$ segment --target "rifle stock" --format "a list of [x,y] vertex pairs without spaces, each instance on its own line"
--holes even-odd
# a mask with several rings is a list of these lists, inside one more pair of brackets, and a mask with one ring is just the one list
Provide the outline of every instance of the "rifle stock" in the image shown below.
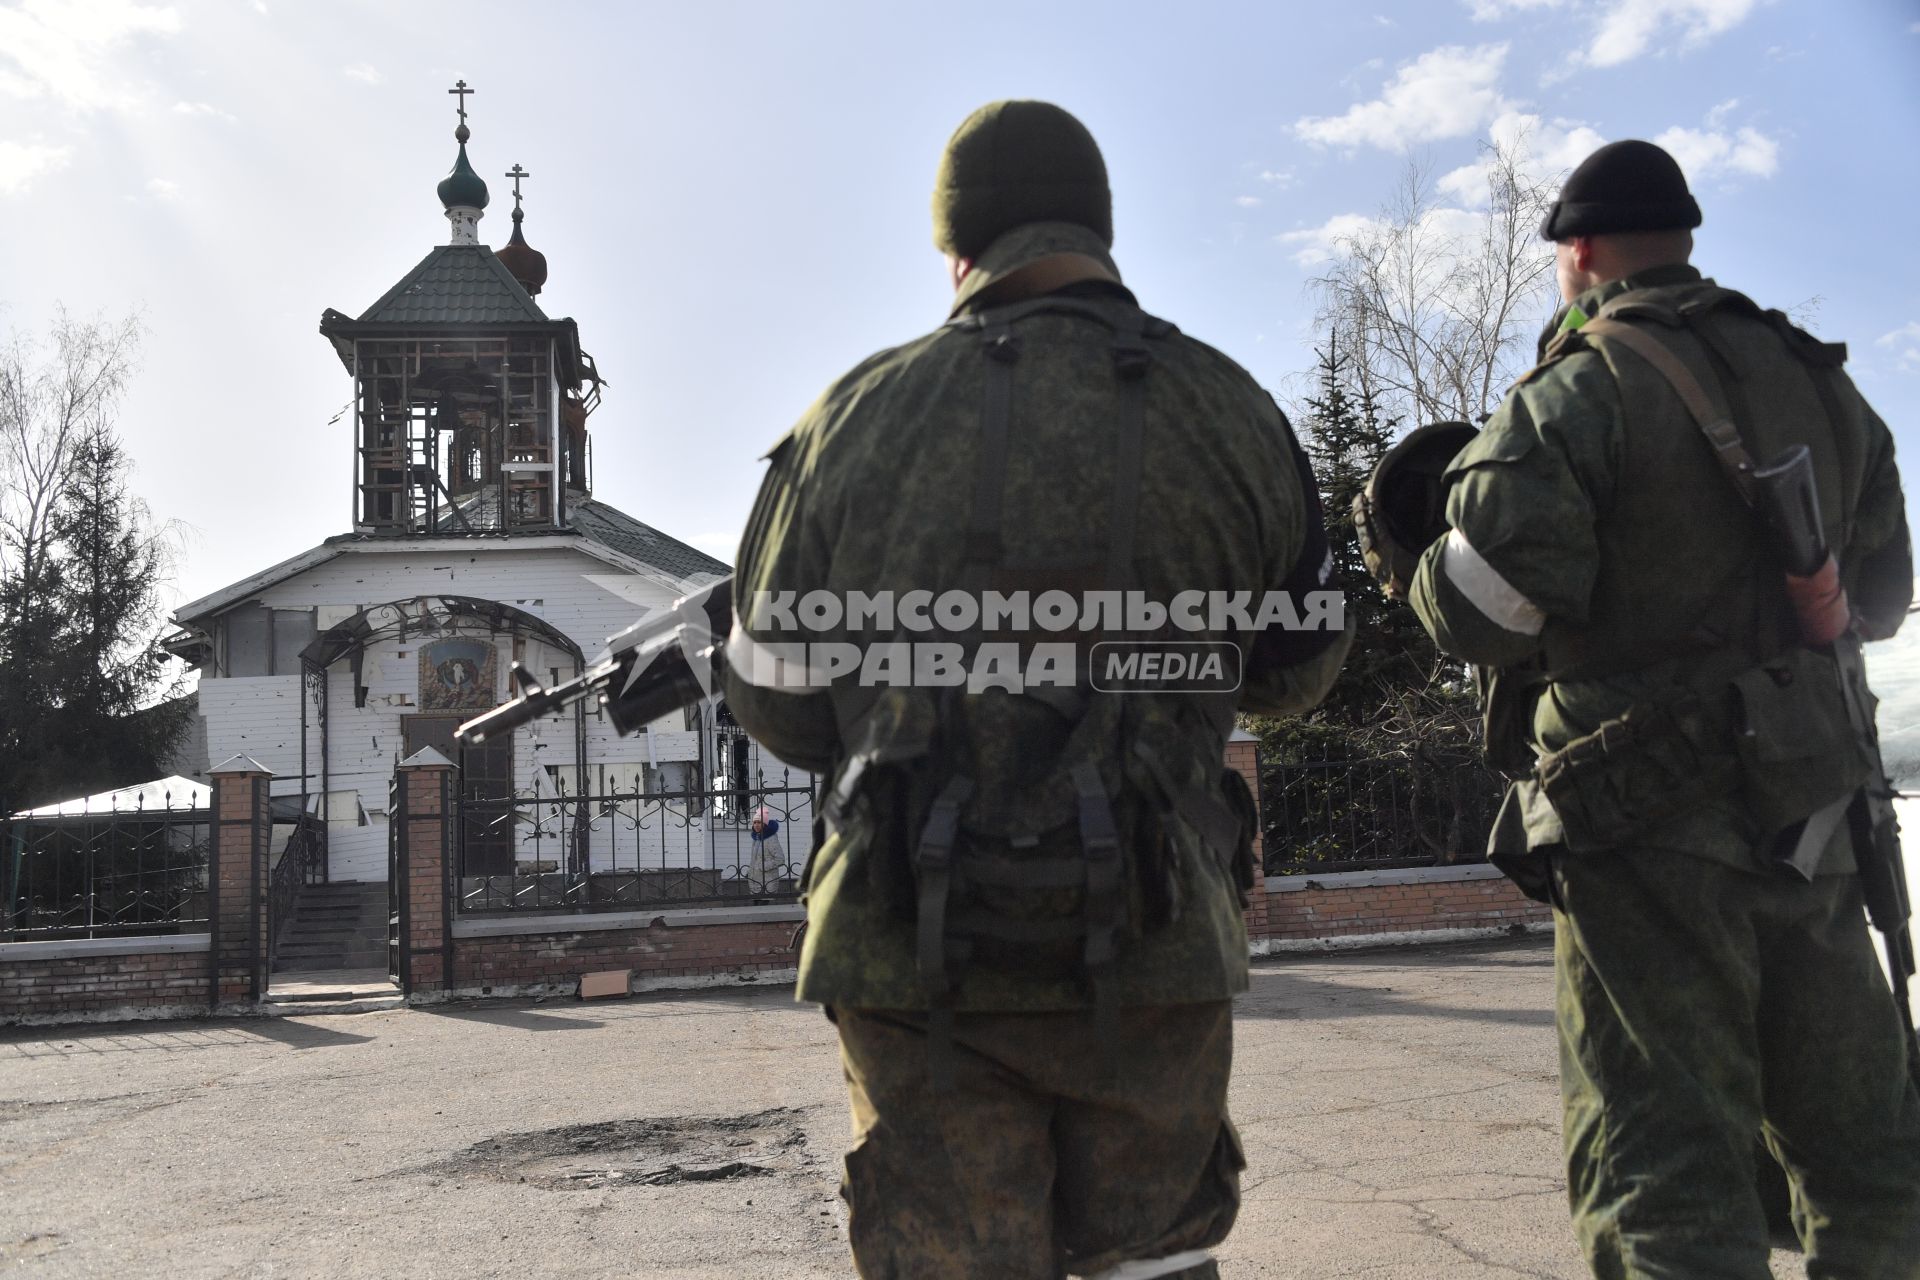
[[1917,971],[1910,919],[1911,908],[1892,788],[1880,749],[1861,636],[1853,625],[1835,558],[1827,544],[1809,448],[1796,444],[1753,472],[1758,505],[1773,536],[1774,551],[1786,569],[1786,583],[1803,641],[1813,648],[1829,646],[1838,666],[1843,700],[1853,733],[1869,760],[1868,778],[1847,804],[1847,817],[1869,918],[1882,936],[1891,981],[1906,1038],[1910,1071],[1920,1083],[1920,1043],[1908,994],[1908,981]]
[[611,638],[606,651],[578,677],[544,688],[517,662],[510,670],[516,693],[507,702],[457,728],[456,738],[465,745],[477,744],[584,701],[598,701],[618,734],[629,735],[656,719],[715,694],[724,668],[724,641],[733,624],[732,583],[730,576],[678,600],[664,614],[642,620]]

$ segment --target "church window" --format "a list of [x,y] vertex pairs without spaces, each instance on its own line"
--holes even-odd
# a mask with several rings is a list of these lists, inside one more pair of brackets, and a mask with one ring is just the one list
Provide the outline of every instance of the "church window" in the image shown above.
[[229,611],[223,620],[225,661],[222,674],[232,677],[295,675],[300,673],[300,651],[316,637],[315,616],[313,609],[271,609],[251,603]]

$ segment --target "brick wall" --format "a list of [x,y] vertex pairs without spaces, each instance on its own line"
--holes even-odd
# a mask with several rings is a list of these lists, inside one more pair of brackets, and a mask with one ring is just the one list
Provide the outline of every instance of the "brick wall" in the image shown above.
[[389,816],[406,824],[405,842],[408,909],[403,919],[411,950],[406,980],[410,986],[434,990],[442,986],[442,969],[445,959],[445,917],[448,893],[446,848],[450,834],[442,824],[449,819],[448,806],[452,783],[452,769],[442,767],[402,767],[405,788],[404,817]]
[[1519,932],[1552,922],[1551,909],[1528,899],[1489,865],[1476,865],[1268,878],[1265,935],[1269,950],[1319,949],[1300,944],[1354,945],[1358,940],[1392,942],[1398,934]]
[[585,971],[632,968],[636,989],[744,980],[792,978],[798,954],[789,947],[802,914],[798,907],[776,906],[517,920],[494,918],[456,921],[452,990],[456,995],[504,994],[527,989],[570,991]]
[[182,1016],[206,1012],[208,993],[208,935],[194,934],[168,937],[9,944],[0,948],[0,1024],[86,1020],[90,1017]]
[[268,847],[271,829],[269,790],[272,775],[254,761],[239,756],[212,767],[213,846],[210,863],[213,946],[218,970],[218,1004],[237,1005],[258,1001],[267,991],[269,963],[267,952],[268,878]]

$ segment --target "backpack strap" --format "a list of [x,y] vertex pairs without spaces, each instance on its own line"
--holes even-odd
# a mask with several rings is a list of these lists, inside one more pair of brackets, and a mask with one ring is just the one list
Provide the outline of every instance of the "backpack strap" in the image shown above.
[[953,852],[958,833],[960,810],[973,789],[971,779],[957,775],[949,780],[934,802],[915,849],[914,858],[918,882],[917,967],[930,1003],[927,1048],[930,1083],[936,1091],[951,1089],[954,1080],[952,982],[947,963],[947,908],[951,884]]
[[963,576],[984,587],[985,572],[1003,561],[1002,513],[1010,439],[1013,368],[1021,352],[1007,318],[998,318],[982,328],[983,350],[986,357],[984,393],[980,421],[979,454],[965,541]]
[[1084,920],[1085,938],[1083,960],[1093,992],[1096,1040],[1107,1048],[1104,1055],[1108,1069],[1114,1067],[1112,1047],[1117,1043],[1118,1009],[1112,971],[1117,952],[1116,937],[1125,920],[1127,907],[1123,887],[1118,832],[1110,799],[1095,763],[1084,759],[1070,771],[1079,801],[1079,825],[1085,869]]
[[1111,590],[1122,590],[1132,581],[1137,509],[1143,466],[1143,443],[1147,373],[1154,359],[1147,338],[1145,313],[1134,310],[1128,318],[1129,323],[1115,332],[1111,349],[1119,388],[1120,401],[1114,450],[1114,486],[1108,529],[1107,587]]
[[971,780],[961,774],[949,779],[933,803],[913,854],[919,886],[917,970],[929,997],[937,1001],[950,994],[951,983],[946,954],[946,917],[951,880],[954,848],[958,834],[960,813],[974,786]]

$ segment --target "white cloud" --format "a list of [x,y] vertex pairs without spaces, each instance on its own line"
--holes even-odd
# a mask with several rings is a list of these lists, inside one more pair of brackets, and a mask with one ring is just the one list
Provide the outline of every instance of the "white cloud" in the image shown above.
[[1280,189],[1284,189],[1293,185],[1296,179],[1295,172],[1291,167],[1283,170],[1262,170],[1256,175],[1259,181],[1273,185]]
[[1682,48],[1696,46],[1740,24],[1755,10],[1760,0],[1611,0],[1601,11],[1593,36],[1580,60],[1591,66],[1604,67],[1618,65],[1640,57],[1658,42],[1663,46],[1672,40],[1668,29],[1677,27]]
[[1778,142],[1751,127],[1742,127],[1732,133],[1716,128],[1692,129],[1675,126],[1658,135],[1652,140],[1673,155],[1692,184],[1713,176],[1730,175],[1771,178],[1778,170]]
[[152,178],[146,184],[147,191],[158,200],[169,201],[178,199],[180,192],[179,183],[163,178]]
[[1876,346],[1887,349],[1894,354],[1897,368],[1902,372],[1920,374],[1920,321],[1910,321],[1904,325],[1876,339]]
[[1709,128],[1716,129],[1722,128],[1731,114],[1740,104],[1740,98],[1730,98],[1718,104],[1710,110],[1706,118],[1706,122]]
[[370,85],[378,85],[384,81],[384,75],[369,63],[362,62],[342,68],[342,73],[349,78],[357,80]]
[[1417,143],[1472,134],[1504,106],[1495,86],[1509,48],[1506,43],[1474,47],[1442,46],[1400,66],[1376,100],[1357,104],[1338,117],[1305,117],[1296,122],[1295,133],[1317,145],[1352,146],[1367,145],[1399,151]]
[[172,108],[173,113],[187,116],[216,118],[232,124],[237,120],[232,114],[209,103],[199,102],[176,101]]
[[[1488,139],[1504,149],[1524,147],[1527,175],[1538,182],[1557,185],[1561,178],[1607,140],[1584,122],[1558,118],[1548,121],[1536,114],[1509,110],[1501,113],[1488,128]],[[1471,209],[1484,206],[1489,200],[1488,163],[1484,158],[1445,173],[1435,183],[1436,191]]]
[[1340,214],[1318,227],[1282,233],[1275,238],[1281,245],[1294,248],[1293,261],[1304,267],[1318,266],[1342,255],[1351,241],[1364,235],[1376,225],[1376,219],[1361,214]]
[[70,158],[70,149],[66,147],[0,140],[0,195],[20,195],[42,174],[65,166]]
[[[1476,305],[1470,296],[1471,284],[1454,276],[1455,270],[1479,256],[1486,232],[1488,215],[1483,211],[1437,205],[1424,211],[1409,238],[1420,247],[1412,258],[1397,255],[1390,258],[1395,270],[1412,270],[1423,278],[1420,288],[1435,287],[1439,296],[1467,310]],[[1316,227],[1285,233],[1275,238],[1280,244],[1293,249],[1292,259],[1302,268],[1316,269],[1348,254],[1386,228],[1378,219],[1356,214],[1341,214]],[[1548,250],[1529,239],[1535,253],[1546,254]]]
[[1263,202],[1262,198],[1249,195],[1236,196],[1234,202],[1238,206],[1244,208],[1252,208],[1260,206]]
[[1515,13],[1544,9],[1560,8],[1566,0],[1465,0],[1471,19],[1477,22],[1497,21]]
[[26,0],[17,6],[0,7],[0,91],[15,97],[49,98],[81,111],[130,107],[136,100],[123,73],[110,65],[111,55],[119,46],[141,35],[169,35],[180,30],[180,17],[173,8],[122,0]]

